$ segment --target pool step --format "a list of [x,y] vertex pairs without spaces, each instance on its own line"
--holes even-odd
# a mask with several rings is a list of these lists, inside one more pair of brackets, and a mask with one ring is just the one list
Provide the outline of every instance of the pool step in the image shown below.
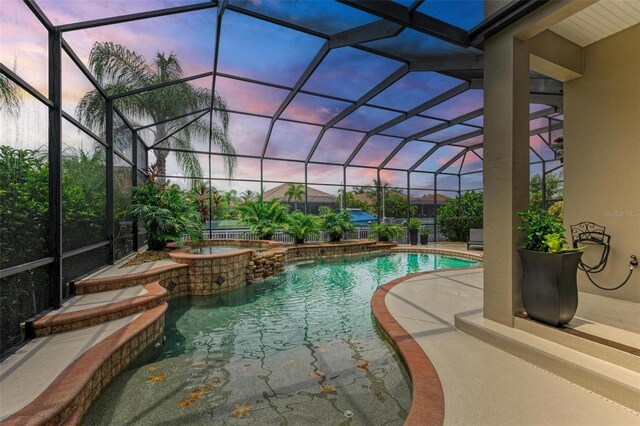
[[514,328],[525,331],[531,334],[553,342],[585,353],[589,355],[623,367],[640,374],[640,334],[575,317],[567,326],[559,328],[553,327],[530,319],[524,315],[517,315],[514,319]]
[[[484,318],[481,314],[467,315],[457,314],[455,318],[455,324],[458,329],[489,344],[563,378],[632,409],[640,412],[640,374],[630,365],[622,365],[611,359],[607,360],[588,354],[583,348],[577,350],[570,347],[536,335],[518,328],[512,328]],[[583,345],[598,344],[594,342],[583,342]],[[621,352],[621,356],[629,355]]]
[[0,421],[3,426],[20,426],[54,424],[79,424],[84,413],[110,381],[122,371],[147,347],[160,344],[164,328],[164,314],[167,308],[167,302],[161,302],[157,306],[135,314],[93,326],[31,340],[0,364],[0,389],[3,395],[0,399]]
[[45,315],[27,323],[27,332],[34,337],[41,337],[70,331],[92,326],[131,315],[152,308],[162,303],[168,291],[157,281],[151,283],[102,292],[77,295],[66,301],[60,309],[50,312]]
[[124,268],[121,274],[116,275],[91,277],[74,282],[72,286],[72,294],[79,295],[117,290],[158,281],[162,287],[171,287],[186,282],[186,273],[185,269],[189,269],[187,264],[171,263],[144,270],[140,272],[132,272],[127,270],[131,268]]

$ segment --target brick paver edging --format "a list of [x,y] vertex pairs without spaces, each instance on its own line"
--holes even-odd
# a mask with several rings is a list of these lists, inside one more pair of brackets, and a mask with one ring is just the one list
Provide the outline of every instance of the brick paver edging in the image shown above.
[[410,334],[396,320],[389,311],[385,302],[386,295],[397,285],[413,278],[430,274],[478,268],[458,268],[419,272],[395,279],[379,287],[373,295],[371,302],[372,311],[376,320],[400,356],[408,371],[412,382],[412,401],[408,416],[405,422],[406,426],[439,426],[444,423],[445,403],[443,389],[437,371],[426,354]]
[[167,291],[157,280],[148,284],[141,286],[147,291],[137,296],[122,300],[102,305],[59,314],[53,312],[34,321],[32,325],[36,337],[41,337],[96,325],[102,323],[131,315],[138,312],[150,309],[162,303]]
[[128,324],[92,347],[74,361],[33,401],[1,422],[2,426],[31,426],[69,424],[76,424],[90,405],[113,378],[117,376],[143,350],[161,336],[164,328],[164,314],[167,308],[167,302],[163,303],[145,312]]

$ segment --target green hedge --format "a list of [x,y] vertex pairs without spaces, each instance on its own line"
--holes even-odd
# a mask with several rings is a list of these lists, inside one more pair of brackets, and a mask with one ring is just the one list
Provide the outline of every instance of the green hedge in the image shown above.
[[438,222],[441,231],[449,241],[468,241],[469,235],[469,230],[473,228],[483,228],[483,192],[470,191],[465,193],[461,196],[447,201],[437,212]]
[[475,216],[476,217],[463,216],[461,217],[456,217],[446,218],[439,220],[442,232],[449,241],[468,241],[470,229],[475,228],[483,228],[483,218]]

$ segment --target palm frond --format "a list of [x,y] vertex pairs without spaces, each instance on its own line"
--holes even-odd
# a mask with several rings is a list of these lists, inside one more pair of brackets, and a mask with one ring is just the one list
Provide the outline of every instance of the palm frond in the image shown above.
[[106,108],[103,96],[97,91],[97,90],[93,90],[86,93],[81,99],[76,107],[76,115],[80,122],[100,135],[104,135],[104,131],[106,116]]
[[89,57],[89,65],[99,83],[103,85],[119,82],[136,87],[143,87],[152,84],[153,78],[153,72],[147,64],[144,57],[120,44],[109,42],[95,42],[92,48]]
[[[197,154],[191,152],[179,151],[175,151],[176,159],[180,167],[184,172],[187,177],[198,178],[202,177],[203,173]],[[184,149],[192,149],[190,141],[182,137],[176,137],[174,136],[170,138],[171,143],[175,148]],[[194,180],[191,187],[196,188],[199,183]]]
[[[219,148],[220,153],[225,154],[225,159],[224,164],[225,170],[225,174],[230,177],[233,175],[237,166],[237,161],[235,155],[235,149],[229,139],[227,134],[218,126],[214,123],[210,129],[208,120],[197,120],[179,133],[185,132],[187,133],[187,137],[191,142],[191,138],[203,138],[208,142],[209,134],[211,137],[211,146]],[[193,149],[192,148],[184,148],[186,149]]]
[[18,114],[16,113],[20,106],[21,99],[18,93],[17,87],[7,77],[0,73],[0,111],[5,111],[12,115]]
[[175,53],[172,51],[168,57],[163,53],[157,52],[154,60],[154,64],[156,69],[156,73],[160,81],[171,81],[179,79],[182,77],[183,73],[180,63]]

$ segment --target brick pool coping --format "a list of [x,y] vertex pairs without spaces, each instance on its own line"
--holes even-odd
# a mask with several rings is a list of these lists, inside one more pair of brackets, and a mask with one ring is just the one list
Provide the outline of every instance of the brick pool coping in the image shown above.
[[[373,314],[380,327],[400,357],[408,371],[412,382],[412,401],[408,416],[405,421],[406,426],[440,426],[444,423],[445,405],[444,392],[437,372],[429,358],[417,342],[400,324],[393,316],[386,306],[385,299],[394,287],[413,278],[431,274],[462,269],[462,267],[432,271],[424,271],[404,276],[391,281],[378,288],[373,295],[371,301],[371,306]],[[426,252],[451,256],[469,258],[481,261],[483,255],[455,250],[420,248],[402,247],[390,251],[395,252]]]
[[77,358],[38,396],[30,403],[1,422],[3,426],[37,426],[44,425],[77,424],[84,413],[105,387],[137,357],[144,349],[152,344],[164,332],[164,314],[169,306],[164,301],[162,304],[144,312],[131,322],[92,347]]
[[36,337],[41,337],[91,326],[131,315],[138,312],[150,309],[162,303],[167,292],[165,288],[160,285],[159,281],[155,281],[142,286],[147,292],[134,297],[98,306],[65,313],[55,314],[55,311],[36,320],[31,326]]
[[[29,425],[78,424],[92,402],[100,395],[102,389],[147,347],[164,333],[164,314],[168,306],[166,301],[176,296],[193,294],[185,288],[181,275],[188,272],[188,265],[177,264],[158,267],[141,273],[89,279],[76,283],[76,288],[93,287],[99,292],[133,285],[158,284],[163,288],[170,284],[175,289],[168,288],[161,294],[159,289],[152,287],[153,299],[161,304],[150,306],[129,324],[106,338],[78,357],[32,402],[2,421],[2,425]],[[399,278],[384,285],[374,293],[371,304],[374,316],[395,347],[408,369],[412,382],[412,404],[405,425],[442,425],[444,418],[444,398],[441,385],[435,368],[417,343],[391,315],[385,306],[384,297],[396,285],[413,277],[441,271],[426,271]],[[380,244],[376,248],[390,252],[415,252],[439,254],[482,261],[481,255],[461,251],[423,247],[395,247],[391,244]],[[369,252],[366,247],[376,246],[375,241],[365,244],[366,240],[346,242],[342,244],[311,244],[314,250],[326,246],[335,248],[342,245],[355,247],[359,245],[363,247],[363,253]],[[286,251],[302,247],[277,245],[273,251]],[[103,317],[115,314],[110,311],[96,312]],[[79,321],[92,321],[84,316]],[[328,254],[320,257],[332,257],[336,255]],[[135,298],[145,297],[150,295],[146,294]]]

